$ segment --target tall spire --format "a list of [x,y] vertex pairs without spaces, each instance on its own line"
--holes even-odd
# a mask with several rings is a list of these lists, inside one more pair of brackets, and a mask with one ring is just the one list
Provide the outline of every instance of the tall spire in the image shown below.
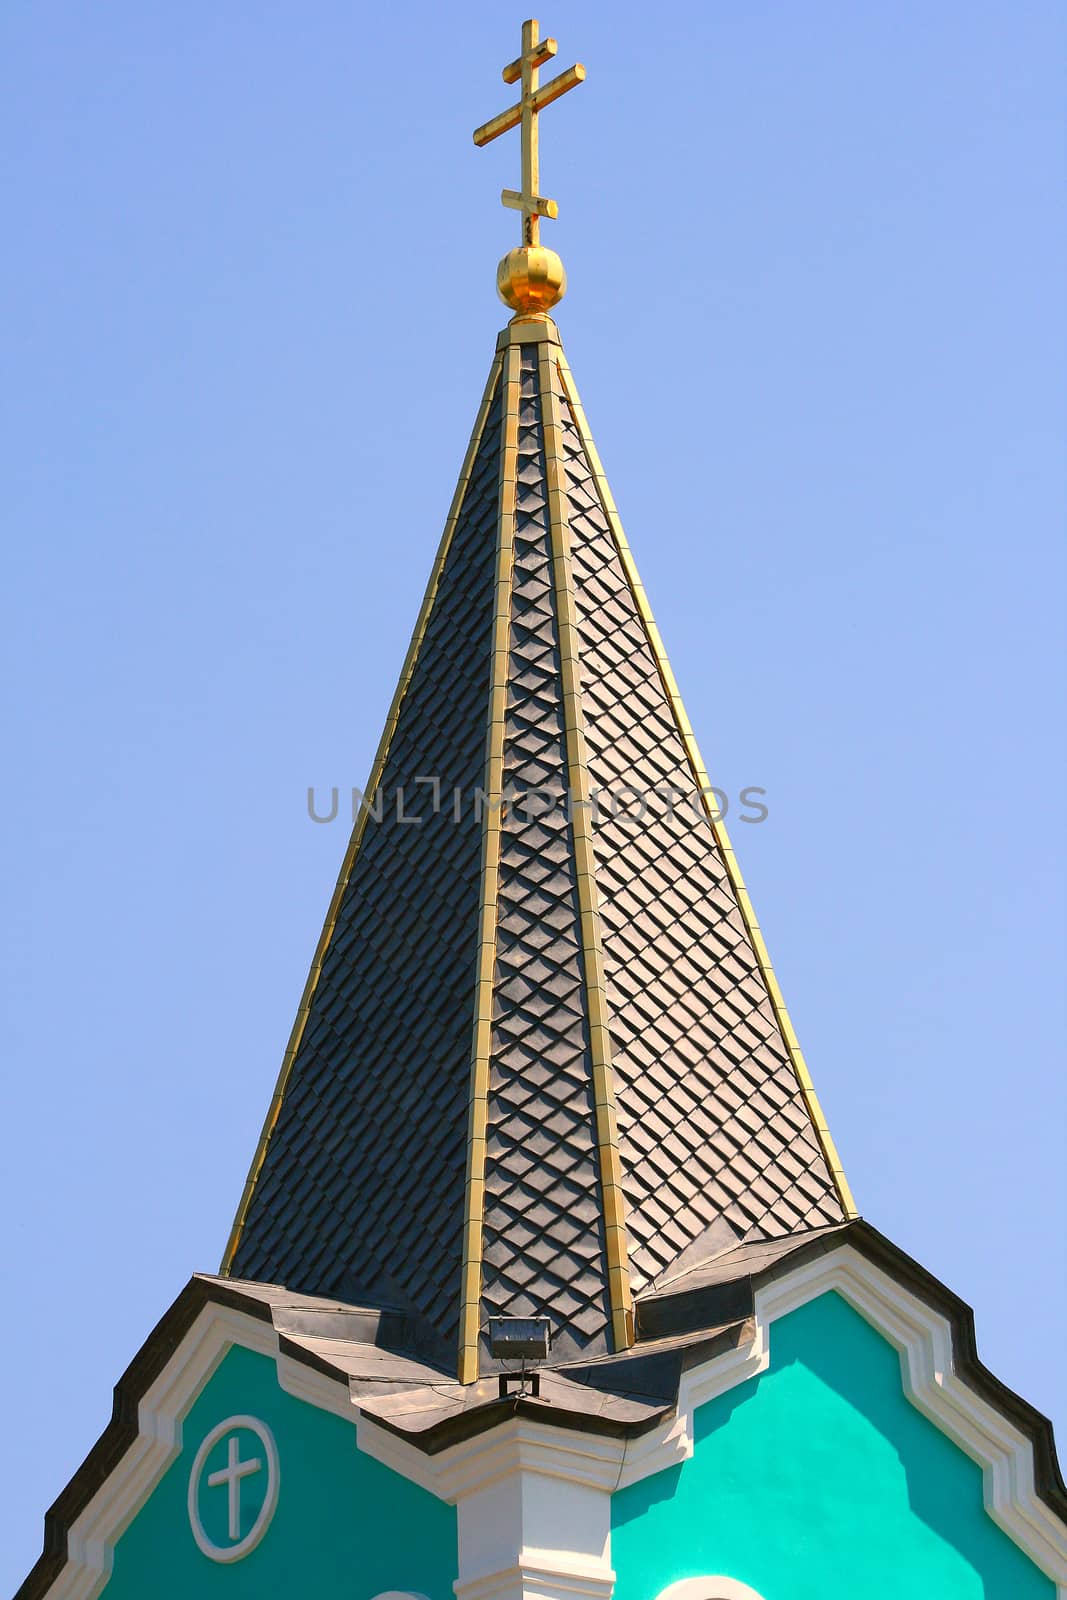
[[[548,1316],[558,1357],[623,1349],[633,1340],[632,1301],[669,1276],[748,1242],[801,1236],[854,1215],[852,1202],[638,576],[552,319],[526,303],[500,336],[445,532],[226,1251],[223,1271],[308,1293],[401,1306],[419,1326],[426,1351],[469,1383],[491,1366],[485,1332],[490,1315]],[[512,72],[536,98],[535,67],[551,53],[530,22]],[[524,169],[523,195],[537,203],[536,168]],[[517,124],[515,107],[494,123]]]

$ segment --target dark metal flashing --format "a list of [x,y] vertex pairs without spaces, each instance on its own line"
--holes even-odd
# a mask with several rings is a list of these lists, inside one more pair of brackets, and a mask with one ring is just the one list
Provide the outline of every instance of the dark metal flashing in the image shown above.
[[[671,1408],[671,1402],[640,1404],[626,1400],[630,1415],[613,1414],[609,1408],[581,1404],[582,1396],[569,1392],[579,1386],[565,1385],[550,1370],[541,1368],[539,1396],[515,1393],[501,1399],[495,1377],[474,1387],[485,1390],[486,1397],[467,1407],[460,1403],[425,1427],[417,1430],[398,1416],[366,1406],[361,1409],[379,1427],[412,1445],[428,1456],[434,1456],[456,1445],[487,1432],[517,1417],[547,1425],[607,1437],[633,1437],[654,1427]],[[615,1408],[616,1413],[623,1411],[621,1404]]]
[[623,1354],[609,1356],[585,1363],[576,1363],[561,1369],[569,1380],[606,1393],[622,1395],[635,1400],[659,1400],[672,1409],[676,1403],[681,1376],[695,1366],[751,1342],[756,1328],[751,1316],[743,1316],[691,1332],[684,1336],[641,1341]]
[[752,1279],[746,1275],[716,1284],[696,1287],[636,1301],[635,1316],[638,1342],[683,1334],[701,1327],[752,1315],[754,1295]]
[[660,1281],[649,1294],[638,1301],[635,1313],[640,1337],[653,1338],[682,1333],[725,1319],[726,1314],[746,1315],[752,1311],[754,1279],[765,1281],[770,1267],[787,1257],[793,1266],[801,1248],[829,1238],[849,1225],[840,1223],[823,1229],[814,1229],[771,1240],[754,1240],[698,1259],[687,1270]]
[[470,1386],[436,1384],[430,1389],[398,1395],[384,1403],[368,1403],[358,1382],[351,1385],[358,1404],[370,1420],[429,1455],[435,1455],[467,1439],[475,1437],[518,1415],[551,1426],[608,1437],[632,1438],[649,1431],[675,1410],[681,1376],[690,1366],[751,1341],[755,1326],[750,1319],[644,1348],[634,1345],[625,1352],[559,1366],[550,1364],[539,1368],[539,1395],[512,1395],[502,1400],[492,1378]]

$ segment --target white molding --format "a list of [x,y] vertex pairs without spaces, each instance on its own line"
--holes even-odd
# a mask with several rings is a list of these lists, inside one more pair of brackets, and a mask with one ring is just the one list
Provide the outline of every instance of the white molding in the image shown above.
[[356,1422],[356,1413],[343,1380],[334,1381],[280,1354],[278,1334],[272,1325],[245,1313],[210,1302],[205,1305],[175,1351],[138,1403],[138,1436],[68,1530],[66,1562],[48,1590],[48,1600],[96,1600],[111,1574],[114,1547],[182,1447],[182,1419],[230,1349],[238,1345],[275,1361],[280,1387],[290,1394]]
[[413,1483],[442,1499],[448,1499],[439,1488],[440,1475],[439,1458],[427,1455],[407,1441],[395,1435],[361,1412],[357,1412],[357,1446],[361,1452],[371,1457]]
[[337,1378],[332,1378],[285,1353],[278,1353],[276,1363],[279,1385],[290,1396],[329,1412],[352,1424],[358,1421],[358,1411],[350,1392],[348,1380],[339,1374]]
[[611,1492],[616,1488],[623,1454],[623,1441],[512,1416],[492,1430],[463,1441],[435,1455],[427,1455],[409,1442],[375,1423],[371,1417],[361,1413],[357,1426],[357,1445],[364,1452],[451,1504],[520,1470]]
[[739,1345],[684,1373],[680,1381],[678,1400],[674,1414],[649,1432],[627,1441],[624,1446],[617,1488],[624,1488],[653,1474],[681,1464],[693,1455],[693,1422],[696,1409],[764,1370],[769,1360],[765,1330],[759,1326],[758,1317],[754,1335],[748,1343]]
[[585,1571],[572,1559],[569,1564],[526,1558],[509,1567],[499,1569],[488,1575],[456,1583],[453,1588],[459,1600],[573,1600],[576,1595],[591,1600],[611,1600],[616,1574],[609,1566],[591,1565]]
[[775,1321],[827,1292],[836,1291],[900,1352],[904,1390],[910,1402],[983,1468],[984,1504],[989,1515],[1030,1558],[1060,1586],[1062,1600],[1067,1600],[1067,1528],[1035,1493],[1032,1441],[956,1374],[951,1322],[847,1243],[801,1266],[757,1290],[755,1298],[755,1335],[749,1347],[718,1357],[682,1376],[676,1417],[649,1434],[629,1443],[618,1486],[632,1484],[692,1454],[693,1414],[698,1407],[738,1383],[767,1369],[770,1361],[771,1329]]
[[684,1579],[671,1584],[658,1595],[657,1600],[763,1600],[762,1596],[749,1586],[729,1577],[719,1576],[710,1576]]

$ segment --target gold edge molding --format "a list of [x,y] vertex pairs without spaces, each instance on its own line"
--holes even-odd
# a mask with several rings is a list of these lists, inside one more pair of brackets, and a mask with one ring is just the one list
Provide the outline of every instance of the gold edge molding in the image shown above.
[[472,1046],[466,1168],[460,1310],[458,1376],[461,1383],[474,1383],[479,1378],[479,1342],[483,1243],[485,1166],[492,1032],[502,818],[502,798],[514,553],[521,351],[513,344],[504,355],[501,428],[502,440],[498,496],[497,540],[486,751],[477,970]]
[[220,1268],[221,1275],[228,1275],[238,1247],[252,1198],[283,1101],[340,908],[364,834],[367,818],[381,779],[406,692],[412,678],[442,572],[451,545],[502,366],[502,357],[498,352],[492,363],[438,550],[372,766],[365,795],[365,803],[354,826],[342,863],[259,1139],[237,1209]]
[[554,321],[545,313],[517,314],[498,335],[496,349],[501,351],[512,345],[527,345],[545,341],[560,346],[561,342],[558,329]]
[[597,1139],[604,1210],[605,1246],[614,1348],[619,1351],[633,1344],[633,1315],[626,1226],[626,1208],[622,1184],[607,1003],[604,976],[585,740],[566,495],[566,477],[556,373],[556,354],[546,342],[538,350],[540,391],[554,586],[559,644],[570,801],[584,974],[588,1008]]
[[627,542],[615,504],[570,369],[561,353],[558,358],[560,378],[581,439],[626,577],[645,629],[649,644],[712,829],[712,833],[729,877],[802,1097],[846,1217],[853,1218],[859,1214],[775,974],[756,914],[724,823],[709,802],[711,785],[650,605]]

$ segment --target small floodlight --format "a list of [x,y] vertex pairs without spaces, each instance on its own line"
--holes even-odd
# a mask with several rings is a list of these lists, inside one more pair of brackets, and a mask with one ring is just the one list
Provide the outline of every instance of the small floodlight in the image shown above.
[[[503,1372],[499,1374],[499,1393],[501,1398],[507,1398],[511,1384],[518,1383],[520,1395],[527,1392],[527,1362],[542,1362],[547,1359],[551,1343],[551,1325],[548,1319],[503,1317],[489,1319],[489,1340],[491,1357],[496,1360],[507,1361],[515,1360],[521,1363],[520,1372]],[[533,1372],[529,1377],[529,1392],[535,1397],[539,1395],[539,1375]]]
[[551,1326],[548,1319],[503,1317],[489,1319],[490,1354],[495,1360],[543,1361],[547,1359],[551,1341]]

